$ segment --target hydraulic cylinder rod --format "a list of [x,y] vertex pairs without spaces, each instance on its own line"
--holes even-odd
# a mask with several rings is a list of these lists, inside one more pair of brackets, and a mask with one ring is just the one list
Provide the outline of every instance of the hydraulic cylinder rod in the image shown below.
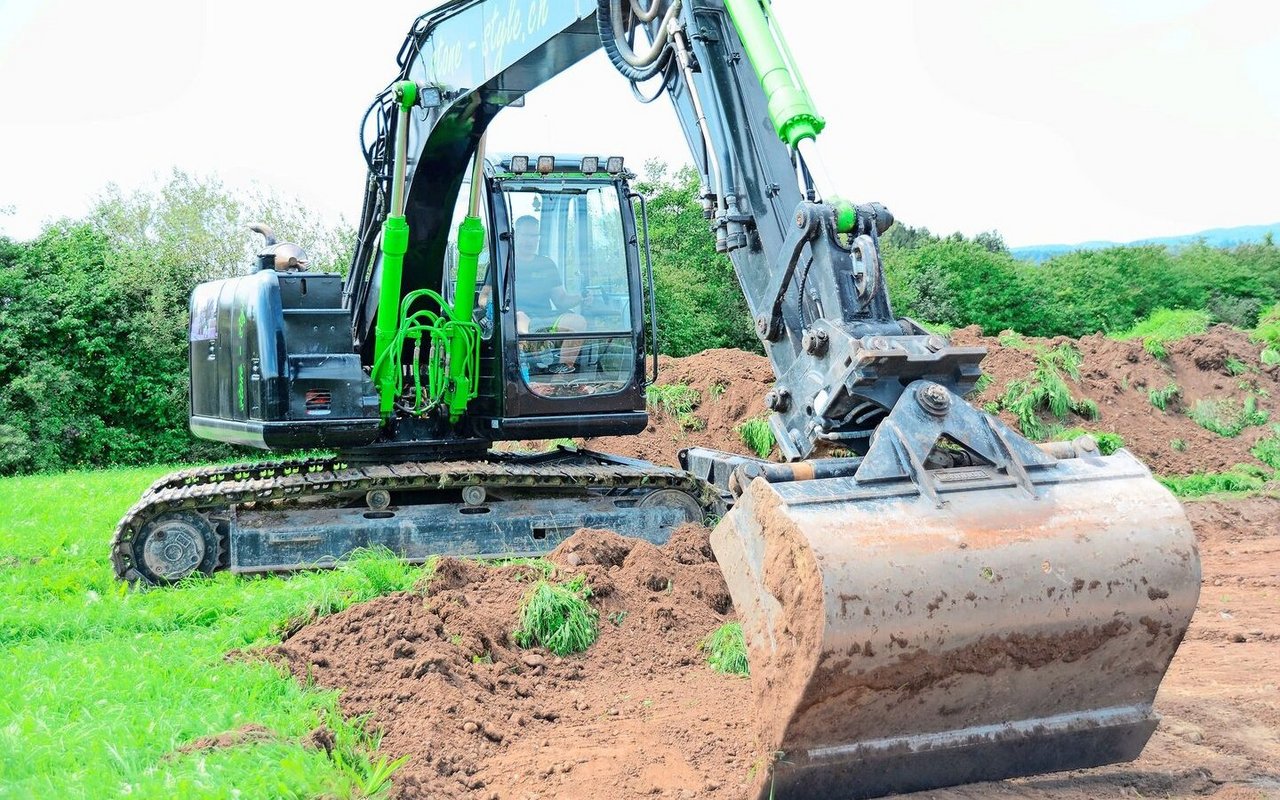
[[469,372],[466,367],[474,358],[474,342],[462,332],[472,321],[477,280],[479,255],[483,252],[485,241],[485,229],[481,220],[479,206],[484,179],[483,172],[485,139],[482,135],[475,154],[473,173],[471,177],[468,213],[459,225],[457,243],[459,258],[453,299],[450,313],[454,326],[449,342],[449,387],[447,397],[450,421],[457,422],[473,394]]
[[395,137],[395,148],[390,209],[382,228],[381,249],[383,257],[375,339],[373,378],[380,398],[380,414],[385,420],[391,416],[394,406],[397,381],[392,366],[397,360],[390,358],[389,348],[396,346],[404,259],[408,246],[409,230],[404,213],[405,182],[409,128],[409,111],[416,104],[418,87],[413,81],[402,81],[395,88],[395,98],[400,106]]

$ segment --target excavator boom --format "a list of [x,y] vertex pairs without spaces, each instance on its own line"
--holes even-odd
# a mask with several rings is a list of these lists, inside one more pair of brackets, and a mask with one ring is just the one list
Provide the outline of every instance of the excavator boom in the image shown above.
[[[122,579],[164,582],[227,565],[245,572],[326,564],[355,547],[385,542],[406,557],[544,552],[577,526],[607,527],[660,540],[684,520],[723,513],[711,539],[746,634],[763,744],[775,757],[751,789],[760,798],[858,798],[1135,759],[1157,723],[1152,700],[1195,609],[1200,576],[1195,540],[1179,503],[1126,451],[1103,457],[1090,438],[1038,446],[962,399],[978,380],[984,349],[959,347],[892,312],[878,241],[894,219],[882,205],[845,201],[827,175],[817,144],[825,126],[765,0],[453,0],[417,18],[398,57],[399,72],[371,104],[363,129],[369,180],[349,276],[276,274],[300,265],[271,240],[254,275],[201,285],[192,299],[192,427],[199,435],[269,448],[337,447],[340,458],[189,471],[159,480],[118,527],[112,558]],[[639,231],[622,163],[518,156],[494,165],[482,150],[486,129],[501,110],[601,47],[625,80],[668,95],[694,159],[710,233],[732,265],[777,381],[765,400],[784,465],[691,448],[678,470],[586,450],[525,457],[486,451],[493,440],[642,431],[646,374]],[[515,277],[520,224],[555,234],[567,260],[568,208],[582,209],[574,229],[588,229],[587,194],[616,206],[617,271],[593,287],[611,296],[596,328],[559,307],[571,293],[553,285],[555,319],[534,331]],[[580,271],[603,251],[584,239],[574,261]],[[542,252],[524,263],[554,275],[557,266]],[[840,458],[810,459],[821,447],[844,453]],[[853,82],[848,103],[868,88]],[[584,362],[595,378],[573,377]]]

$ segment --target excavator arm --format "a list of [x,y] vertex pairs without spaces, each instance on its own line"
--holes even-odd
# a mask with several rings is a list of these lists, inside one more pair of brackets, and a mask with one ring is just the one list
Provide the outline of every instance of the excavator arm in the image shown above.
[[[784,464],[728,460],[694,449],[685,458],[691,472],[730,486],[737,500],[713,533],[712,542],[746,632],[763,742],[775,758],[752,787],[762,797],[863,797],[1135,759],[1156,725],[1153,696],[1190,620],[1198,596],[1199,564],[1192,533],[1179,504],[1125,451],[1104,458],[1090,439],[1038,446],[962,399],[977,381],[983,349],[957,347],[891,311],[878,240],[893,219],[881,205],[848,203],[827,176],[815,141],[824,127],[764,0],[600,0],[593,2],[459,0],[416,19],[398,58],[400,72],[369,108],[364,149],[370,168],[359,239],[344,295],[363,362],[373,363],[378,318],[395,310],[379,298],[442,286],[443,249],[464,170],[498,112],[602,46],[627,81],[668,94],[699,172],[710,236],[731,261],[778,381],[766,400]],[[382,226],[396,195],[409,231],[403,254],[389,261]],[[840,459],[806,460],[823,441],[853,455]],[[405,81],[416,101],[405,108]]]
[[[421,86],[418,106],[408,119],[405,215],[410,233],[400,294],[440,284],[443,242],[463,173],[455,166],[471,158],[486,128],[499,111],[602,46],[627,79],[653,78],[668,94],[703,179],[703,201],[719,250],[728,254],[779,382],[768,398],[775,436],[786,459],[806,458],[823,439],[858,453],[865,452],[872,432],[912,380],[927,378],[962,394],[978,380],[981,349],[952,348],[911,321],[892,316],[877,240],[893,219],[879,203],[856,206],[818,192],[834,192],[832,185],[816,186],[814,176],[824,174],[814,140],[821,125],[759,0],[691,1],[652,6],[648,24],[633,15],[630,3],[602,0],[596,4],[530,3],[527,9],[493,1],[450,3],[416,20],[399,57],[401,72],[370,108],[378,131],[364,151],[371,167],[359,237],[347,286],[358,347],[371,348],[384,272],[377,238],[391,198],[397,120],[394,87],[403,80]],[[627,42],[642,27],[656,43],[645,64]]]

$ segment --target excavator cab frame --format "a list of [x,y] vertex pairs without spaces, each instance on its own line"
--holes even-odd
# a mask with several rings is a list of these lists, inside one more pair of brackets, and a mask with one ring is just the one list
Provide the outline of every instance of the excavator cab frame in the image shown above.
[[[618,169],[608,172],[605,157],[513,157],[520,170],[512,169],[512,155],[489,161],[485,174],[491,252],[495,254],[485,276],[492,303],[482,303],[487,337],[481,351],[490,348],[496,363],[474,407],[478,430],[488,427],[495,439],[524,439],[626,434],[641,431],[647,423],[644,395],[646,382],[647,326],[656,323],[643,312],[648,300],[647,281],[639,247],[649,236],[643,220],[636,217],[629,180],[619,157],[612,158]],[[532,279],[522,266],[559,270],[560,286],[572,305],[526,311]],[[521,225],[535,232],[536,242],[526,265],[518,252]],[[501,393],[500,413],[485,420],[485,396]]]

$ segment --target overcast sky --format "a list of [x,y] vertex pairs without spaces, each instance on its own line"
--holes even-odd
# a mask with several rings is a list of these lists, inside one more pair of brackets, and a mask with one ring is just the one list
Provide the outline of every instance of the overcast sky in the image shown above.
[[[1131,239],[1280,220],[1280,3],[1245,0],[1076,0],[1072,3],[989,0],[863,1],[775,0],[775,10],[827,126],[820,143],[841,194],[857,201],[881,200],[903,221],[941,232],[999,229],[1011,245]],[[257,183],[291,196],[328,219],[357,217],[365,170],[357,148],[356,126],[372,95],[393,76],[395,54],[412,19],[429,2],[317,3],[298,0],[0,0],[0,233],[28,239],[50,218],[81,215],[109,181],[130,188],[154,182],[174,167],[241,186]],[[680,163],[689,160],[669,104],[641,105],[598,53],[497,119],[494,148],[529,151],[597,151],[622,154],[637,168],[650,156]]]

